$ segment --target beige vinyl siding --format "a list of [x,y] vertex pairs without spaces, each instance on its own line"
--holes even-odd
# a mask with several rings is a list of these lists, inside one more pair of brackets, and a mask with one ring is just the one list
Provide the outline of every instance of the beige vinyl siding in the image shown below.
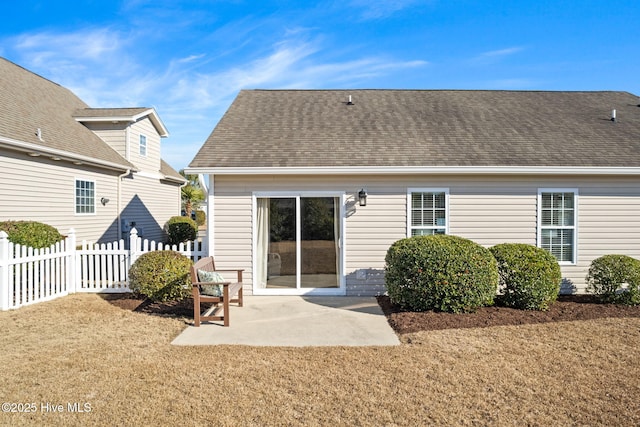
[[[161,147],[161,138],[149,118],[146,117],[131,125],[130,130],[130,156],[129,160],[142,172],[157,174],[160,169]],[[140,156],[139,146],[140,135],[146,136],[146,156]]]
[[[387,250],[392,243],[407,236],[407,189],[447,188],[449,192],[449,233],[468,238],[486,247],[505,242],[537,244],[537,203],[538,189],[574,188],[578,189],[577,265],[561,266],[564,278],[563,292],[585,291],[585,277],[591,261],[601,255],[612,253],[621,253],[640,258],[640,187],[638,179],[619,177],[536,177],[496,176],[330,176],[326,177],[292,176],[216,176],[214,185],[215,233],[215,256],[224,266],[245,268],[247,281],[251,281],[252,221],[252,192],[287,191],[340,191],[346,195],[345,246],[345,261],[344,270],[348,294],[373,294],[384,291],[384,260]],[[360,188],[366,188],[368,194],[367,207],[357,206],[356,195]]]
[[110,146],[120,154],[123,158],[127,159],[126,134],[126,129],[129,124],[128,122],[108,123],[98,122],[100,123],[90,122],[84,122],[83,124],[92,131]]
[[460,235],[480,243],[486,247],[505,242],[536,244],[536,225],[537,211],[536,188],[522,189],[530,195],[513,195],[511,189],[496,189],[493,194],[489,195],[477,193],[473,194],[459,194],[465,189],[453,187],[454,194],[450,195],[449,222],[449,234]]
[[[85,169],[68,162],[51,160],[43,156],[34,158],[27,155],[15,152],[0,150],[0,220],[34,220],[54,226],[64,235],[68,234],[70,228],[74,228],[79,242],[84,239],[94,241],[111,241],[117,237],[117,225],[113,219],[117,214],[116,202],[117,196],[117,175],[113,172],[107,173],[97,169]],[[94,181],[96,194],[95,214],[84,214],[80,215],[75,213],[75,179]],[[105,206],[99,203],[101,197],[109,198],[110,202]]]
[[141,236],[149,240],[166,241],[166,234],[164,230],[167,221],[173,216],[180,215],[180,185],[166,183],[156,179],[138,175],[134,173],[122,180],[121,197],[122,214],[121,220],[129,224],[134,221]]

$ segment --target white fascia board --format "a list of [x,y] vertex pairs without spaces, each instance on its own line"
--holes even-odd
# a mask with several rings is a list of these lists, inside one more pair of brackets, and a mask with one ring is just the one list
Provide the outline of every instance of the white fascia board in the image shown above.
[[124,171],[135,170],[132,167],[89,157],[61,150],[51,148],[31,143],[15,140],[0,136],[0,146],[4,146],[8,148],[27,153],[33,153],[37,156],[46,156],[52,158],[53,157],[72,162],[97,166],[113,170]]
[[284,168],[254,167],[201,167],[185,168],[185,173],[192,174],[231,175],[365,175],[369,174],[400,175],[430,174],[441,175],[568,175],[640,175],[640,167],[545,167],[541,166],[529,167],[473,166],[463,166],[441,167],[437,166],[417,167],[368,167],[290,167]]
[[135,121],[132,116],[96,116],[88,117],[78,116],[73,118],[78,122],[131,122]]
[[161,137],[168,137],[169,133],[167,129],[154,108],[149,108],[149,109],[134,116],[133,117],[134,121],[136,121],[143,117],[148,116],[156,128],[158,132]]

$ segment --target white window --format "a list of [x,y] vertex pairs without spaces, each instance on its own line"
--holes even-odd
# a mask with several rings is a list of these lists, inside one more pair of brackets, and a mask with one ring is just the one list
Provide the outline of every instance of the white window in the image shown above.
[[577,203],[578,193],[577,189],[540,189],[538,199],[538,246],[547,250],[555,256],[560,264],[576,264],[577,218]]
[[76,214],[91,214],[95,213],[95,182],[91,181],[76,179],[75,184],[75,210]]
[[147,154],[147,140],[145,135],[140,135],[139,144],[139,154],[142,156],[146,156]]
[[448,189],[409,189],[407,196],[408,216],[407,232],[408,236],[440,234],[447,234],[448,230]]

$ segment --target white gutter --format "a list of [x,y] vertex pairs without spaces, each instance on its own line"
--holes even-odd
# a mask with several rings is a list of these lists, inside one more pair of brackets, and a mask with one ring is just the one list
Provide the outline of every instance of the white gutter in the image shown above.
[[187,174],[234,175],[366,175],[370,174],[377,175],[406,175],[425,174],[448,175],[474,175],[481,174],[506,175],[640,175],[640,167],[563,167],[525,166],[521,167],[513,166],[413,166],[385,166],[381,167],[369,166],[346,166],[344,167],[229,167],[191,167],[184,170]]
[[44,147],[40,145],[24,142],[0,136],[0,144],[12,149],[25,152],[35,157],[40,156],[46,156],[55,160],[64,160],[73,162],[99,166],[109,169],[118,170],[129,170],[128,166],[98,159],[48,147]]

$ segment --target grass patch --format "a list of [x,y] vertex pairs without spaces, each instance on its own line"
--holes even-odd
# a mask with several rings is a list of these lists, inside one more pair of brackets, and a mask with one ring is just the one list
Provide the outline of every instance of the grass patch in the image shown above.
[[[120,309],[96,295],[78,294],[0,314],[1,339],[0,378],[2,402],[37,403],[36,413],[0,413],[0,425],[204,425],[214,422],[219,425],[448,425],[640,425],[640,359],[636,353],[640,345],[640,318],[607,318],[582,321],[419,332],[402,335],[403,345],[395,347],[323,347],[308,348],[232,346],[186,347],[171,346],[170,341],[186,327],[184,319],[156,316]],[[45,413],[39,405],[46,404],[90,403],[90,413]]]

